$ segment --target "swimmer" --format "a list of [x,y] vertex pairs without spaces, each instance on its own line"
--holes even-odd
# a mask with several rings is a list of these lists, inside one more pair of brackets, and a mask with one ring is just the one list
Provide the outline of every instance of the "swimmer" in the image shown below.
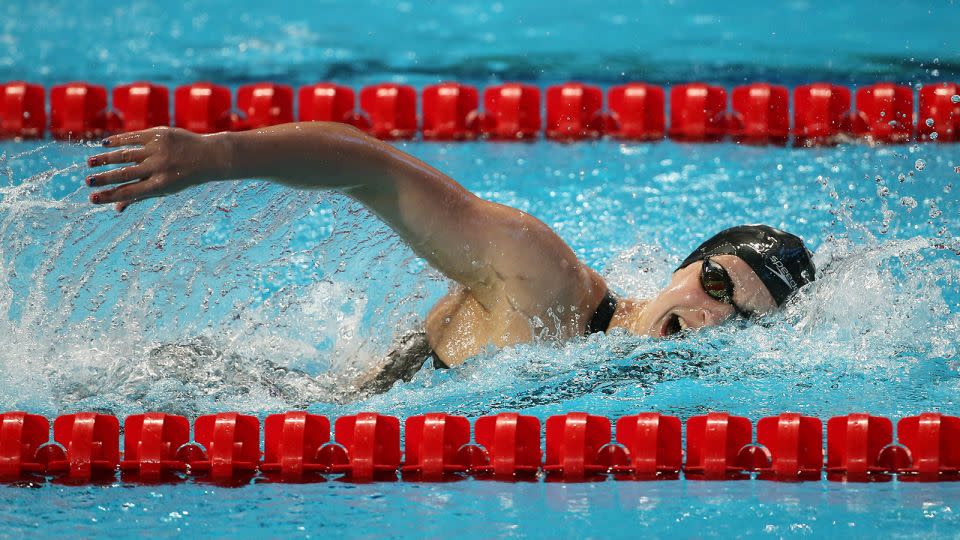
[[[408,380],[428,359],[437,367],[454,367],[491,346],[500,348],[544,338],[558,341],[618,327],[644,336],[665,337],[716,325],[735,318],[749,319],[773,312],[816,276],[810,253],[798,237],[764,225],[746,225],[721,231],[693,251],[671,275],[669,284],[652,299],[617,298],[597,272],[585,265],[545,223],[517,209],[480,199],[444,174],[425,163],[347,124],[311,122],[287,124],[249,131],[200,135],[176,128],[157,128],[111,136],[102,143],[113,150],[88,158],[88,166],[125,165],[87,177],[89,187],[105,188],[90,195],[93,204],[113,204],[120,213],[135,202],[171,194],[205,182],[265,178],[292,188],[339,191],[365,205],[396,232],[415,253],[457,284],[429,311],[423,330],[402,339],[399,348],[390,354],[380,371],[361,384],[371,391],[381,391],[398,378]],[[534,328],[535,321],[553,321],[546,335]]]

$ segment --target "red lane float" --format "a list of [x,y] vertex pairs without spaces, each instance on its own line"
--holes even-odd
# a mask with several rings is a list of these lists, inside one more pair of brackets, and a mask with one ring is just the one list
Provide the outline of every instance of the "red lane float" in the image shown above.
[[451,474],[465,472],[470,466],[469,459],[460,451],[470,443],[470,424],[466,417],[448,415],[444,413],[429,413],[431,414],[407,417],[405,424],[405,460],[401,470],[405,479],[412,479],[433,482],[449,479]]
[[873,416],[863,413],[855,413],[849,415],[834,417],[828,421],[827,432],[827,479],[831,481],[861,482],[878,481],[889,481],[893,472],[903,465],[907,458],[902,447],[893,446],[893,429],[891,421],[884,417]]
[[573,82],[549,87],[546,94],[546,138],[551,139],[568,141],[599,138],[603,134],[606,120],[603,110],[603,94],[601,89],[596,86]]
[[321,460],[321,448],[330,441],[330,422],[326,417],[299,411],[294,411],[281,414],[268,415],[264,423],[264,460],[259,469],[269,477],[275,477],[284,482],[303,482],[309,480],[323,480],[317,475],[330,469],[330,464]]
[[826,83],[815,83],[794,88],[794,124],[793,133],[796,146],[814,146],[835,144],[849,132],[851,97],[850,90],[842,86]]
[[822,432],[822,424],[819,419],[794,413],[784,413],[777,416],[763,418],[757,422],[757,443],[765,448],[769,465],[753,468],[759,473],[758,478],[767,480],[788,481],[817,480],[821,478],[823,463]]
[[53,428],[54,440],[59,446],[45,446],[46,473],[54,475],[64,475],[64,480],[73,483],[82,483],[112,478],[119,463],[119,421],[115,416],[86,412],[59,416],[55,419]]
[[320,83],[315,85],[301,87],[298,92],[299,113],[298,117],[299,121],[321,121],[346,123],[365,130],[369,128],[369,122],[367,118],[356,112],[355,105],[355,93],[351,88],[330,83]]
[[532,139],[538,136],[541,129],[540,89],[536,86],[518,83],[509,83],[487,88],[484,92],[484,112],[481,116],[481,131],[488,139],[508,141]]
[[241,86],[237,91],[237,106],[244,118],[238,123],[237,129],[254,129],[293,122],[293,91],[290,86],[270,83],[259,83]]
[[906,449],[909,455],[910,465],[898,468],[899,479],[926,482],[949,480],[960,481],[960,417],[943,415],[939,413],[925,413],[918,416],[903,418],[897,424],[897,439]]
[[194,439],[198,445],[188,458],[191,473],[209,474],[210,479],[219,483],[232,483],[239,480],[249,479],[257,470],[260,460],[260,422],[255,416],[243,415],[236,413],[217,413],[219,414],[199,416],[194,423]]
[[46,129],[45,91],[42,86],[18,81],[4,84],[0,84],[0,139],[11,138],[33,139],[43,137]]
[[395,84],[380,84],[362,88],[360,95],[360,104],[363,111],[370,119],[369,133],[378,138],[386,140],[397,140],[413,138],[416,134],[417,128],[417,98],[416,91],[412,86]]
[[856,93],[856,112],[852,127],[854,134],[865,138],[872,142],[889,143],[903,143],[911,140],[913,132],[913,111],[914,103],[913,92],[910,87],[886,83],[879,83],[870,86],[859,88]]
[[749,454],[743,450],[750,448],[752,440],[752,426],[750,420],[744,417],[733,416],[728,413],[718,412],[705,415],[691,417],[687,422],[687,460],[684,475],[689,479],[714,480],[728,480],[749,478],[745,470],[749,468]]
[[626,463],[616,465],[613,469],[615,473],[626,474],[635,479],[641,480],[664,479],[674,479],[678,477],[682,467],[682,426],[679,418],[655,413],[641,413],[643,414],[622,417],[616,421],[616,440],[626,451]]
[[722,140],[727,132],[727,97],[725,88],[701,83],[674,85],[670,91],[670,127],[668,131],[670,138],[686,142],[714,142]]
[[227,87],[217,85],[210,83],[202,82],[175,88],[175,125],[193,132],[204,134],[231,130],[238,121],[237,116],[231,111],[232,99],[230,91]]
[[124,460],[118,464],[124,478],[149,483],[175,479],[174,474],[186,471],[187,461],[177,452],[190,441],[190,422],[183,416],[152,412],[128,416],[124,422]]
[[786,87],[761,83],[735,87],[732,95],[733,115],[728,131],[734,141],[749,144],[768,144],[785,145],[788,141],[790,133],[789,112],[789,93]]
[[456,83],[443,83],[425,87],[422,96],[423,118],[423,138],[427,140],[450,141],[468,140],[476,138],[479,132],[479,95],[477,89],[473,87]]
[[491,477],[497,480],[513,480],[519,478],[533,478],[539,470],[542,457],[540,442],[541,425],[538,418],[514,413],[501,413],[494,416],[479,417],[475,423],[475,439],[484,454],[486,464],[473,466],[472,470],[482,477]]
[[610,121],[606,133],[615,138],[629,140],[646,141],[661,140],[665,135],[665,93],[661,87],[640,83],[630,83],[611,88],[608,93],[608,105],[610,113]]
[[919,93],[919,113],[917,125],[919,138],[923,141],[956,142],[960,139],[960,85],[953,83],[941,83],[923,86]]
[[331,463],[330,471],[345,474],[347,479],[357,482],[368,482],[376,480],[396,480],[396,473],[401,464],[400,435],[400,423],[398,418],[374,413],[358,413],[360,414],[337,418],[334,428],[335,441],[339,446],[327,446],[329,454],[324,457],[324,461]]
[[165,86],[157,85],[147,82],[137,82],[115,87],[112,92],[112,103],[115,114],[111,116],[110,132],[126,132],[170,125],[169,98],[169,91]]
[[53,137],[59,139],[80,140],[101,138],[107,131],[108,115],[106,89],[102,86],[79,82],[74,82],[55,86],[51,89],[50,96],[51,118],[50,130]]
[[38,475],[43,473],[46,465],[39,458],[38,449],[49,441],[50,431],[50,426],[48,421],[45,417],[21,412],[9,412],[0,415],[0,482],[14,482],[24,479],[30,475]]
[[549,479],[558,479],[563,481],[576,482],[598,479],[600,475],[611,468],[611,463],[601,455],[601,450],[611,442],[611,421],[605,417],[579,412],[572,412],[567,414],[548,417],[546,424],[546,458],[543,468]]

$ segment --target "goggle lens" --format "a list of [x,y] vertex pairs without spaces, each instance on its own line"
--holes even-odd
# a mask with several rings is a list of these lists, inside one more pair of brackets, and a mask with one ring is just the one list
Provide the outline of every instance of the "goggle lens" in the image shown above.
[[703,261],[700,277],[701,284],[704,290],[708,295],[717,300],[728,304],[732,304],[733,286],[731,279],[723,267],[706,257]]

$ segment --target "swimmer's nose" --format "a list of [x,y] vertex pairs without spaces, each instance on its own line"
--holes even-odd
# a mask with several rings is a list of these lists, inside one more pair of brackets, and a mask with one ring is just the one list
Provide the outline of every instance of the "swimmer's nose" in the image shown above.
[[722,323],[731,317],[733,310],[723,306],[698,309],[690,315],[689,323],[691,327],[698,328],[716,326]]

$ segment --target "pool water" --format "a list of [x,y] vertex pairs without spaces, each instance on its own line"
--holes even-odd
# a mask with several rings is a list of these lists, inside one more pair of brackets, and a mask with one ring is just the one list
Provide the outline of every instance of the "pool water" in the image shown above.
[[[809,242],[822,276],[781,313],[756,326],[721,326],[682,339],[654,340],[614,332],[561,344],[530,344],[482,354],[455,370],[426,370],[382,395],[357,398],[350,383],[384,355],[397,335],[416,325],[449,285],[358,204],[332,193],[295,192],[260,182],[210,185],[132,207],[122,215],[87,204],[83,162],[95,150],[86,144],[0,142],[0,410],[25,410],[49,416],[89,409],[123,416],[154,409],[191,416],[234,409],[260,416],[297,408],[334,417],[369,409],[402,417],[437,410],[471,417],[515,410],[541,417],[580,409],[612,418],[649,409],[686,418],[718,409],[753,418],[792,410],[823,418],[861,410],[896,418],[928,411],[960,414],[960,259],[960,145],[845,146],[809,149],[601,142],[577,144],[401,143],[401,148],[431,163],[483,197],[528,211],[547,223],[624,296],[654,294],[678,262],[703,239],[728,226],[759,221],[795,232]],[[261,4],[196,3],[172,14],[151,3],[9,4],[0,31],[0,80],[23,78],[48,84],[79,78],[109,85],[144,78],[171,85],[204,77],[232,85],[264,79],[295,84],[331,79],[353,86],[390,79],[420,85],[446,78],[478,83],[516,77],[543,85],[572,76],[603,84],[634,78],[666,83],[702,78],[727,84],[763,79],[788,85],[822,78],[847,84],[888,79],[910,83],[960,79],[956,49],[947,47],[951,5],[910,8],[854,2],[822,14],[804,2],[746,9],[752,24],[703,3],[598,7],[462,2],[446,7],[369,1],[355,5],[293,5],[280,16]],[[731,482],[500,483],[469,480],[442,484],[371,484],[256,485],[230,489],[206,484],[0,487],[0,534],[291,536],[488,536],[579,537],[785,535],[907,536],[957,534],[960,485]],[[886,22],[870,28],[856,16],[868,10]],[[113,24],[105,32],[89,30],[100,13]]]

